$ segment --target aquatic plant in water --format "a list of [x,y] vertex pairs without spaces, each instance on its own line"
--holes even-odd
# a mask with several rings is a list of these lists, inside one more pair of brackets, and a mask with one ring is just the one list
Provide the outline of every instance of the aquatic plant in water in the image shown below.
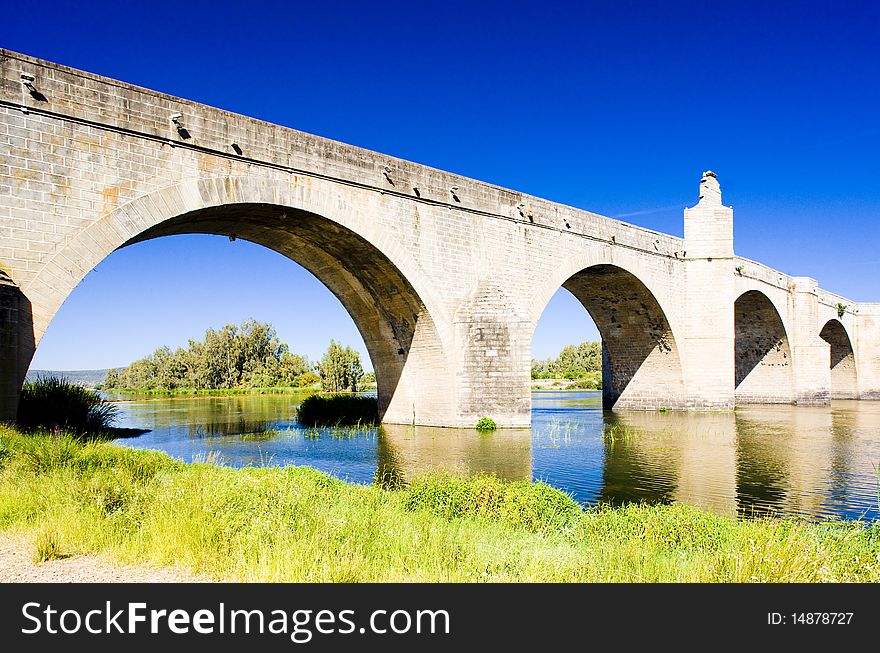
[[312,395],[303,400],[297,411],[297,419],[303,426],[331,426],[372,425],[378,423],[378,401],[376,397],[356,395],[336,394],[332,395]]
[[485,432],[488,431],[492,431],[496,430],[497,426],[494,420],[488,417],[483,417],[478,420],[475,426],[476,430]]

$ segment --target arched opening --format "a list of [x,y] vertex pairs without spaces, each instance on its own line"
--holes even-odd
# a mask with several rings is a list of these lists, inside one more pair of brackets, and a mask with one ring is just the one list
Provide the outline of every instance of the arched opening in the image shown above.
[[736,300],[734,308],[735,332],[735,398],[737,403],[791,403],[793,399],[791,351],[784,325],[778,312],[767,296],[758,291],[747,291]]
[[831,395],[832,399],[853,399],[858,397],[857,373],[854,352],[851,341],[843,325],[839,320],[831,319],[824,326],[820,332],[820,337],[830,345]]
[[604,408],[625,408],[642,409],[675,408],[684,406],[684,385],[678,349],[670,324],[661,306],[651,291],[633,274],[615,265],[601,264],[588,267],[574,274],[563,283],[562,287],[569,291],[587,311],[594,322],[601,338],[602,348],[602,387]]
[[[111,367],[118,371],[161,348],[190,350],[190,340],[202,342],[208,329],[218,330],[229,324],[239,327],[252,320],[271,325],[292,354],[306,357],[311,364],[319,363],[332,339],[357,351],[365,372],[373,372],[370,357],[355,323],[337,298],[311,272],[275,251],[242,239],[231,240],[217,235],[189,234],[160,237],[116,249],[92,270],[62,304],[45,333],[30,365],[32,371],[85,371],[73,377],[92,382]],[[152,380],[159,391],[179,390],[184,380],[196,382],[195,376],[188,377],[178,364],[175,376],[151,379],[142,378],[145,390]],[[241,368],[241,383],[252,383]],[[176,362],[194,363],[185,357]]]
[[[446,361],[434,323],[420,295],[394,263],[366,238],[334,221],[304,210],[274,204],[236,203],[209,207],[181,214],[148,227],[120,246],[124,246],[165,236],[189,234],[211,234],[249,241],[269,248],[291,259],[313,274],[338,298],[358,329],[376,374],[380,416],[386,420],[410,423],[418,411],[418,397],[448,381],[444,377]],[[225,275],[248,273],[225,267],[221,259],[210,273]],[[427,419],[439,418],[444,409],[442,402],[431,403],[438,415]],[[308,305],[302,307],[303,320],[309,319]],[[425,370],[432,371],[430,380]]]

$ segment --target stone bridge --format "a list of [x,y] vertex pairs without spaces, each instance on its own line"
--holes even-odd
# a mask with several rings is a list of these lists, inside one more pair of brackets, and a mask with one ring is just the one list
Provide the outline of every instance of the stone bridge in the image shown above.
[[[604,405],[620,409],[730,409],[742,402],[826,403],[832,398],[880,398],[880,304],[859,303],[821,290],[814,279],[787,275],[734,255],[732,209],[723,205],[718,181],[711,171],[704,174],[697,205],[684,211],[683,240],[557,203],[0,49],[0,419],[14,419],[19,390],[33,353],[56,312],[80,281],[111,252],[132,243],[172,234],[205,233],[244,239],[272,248],[307,268],[339,298],[361,332],[376,372],[381,413],[387,422],[471,427],[484,414],[509,427],[529,425],[531,338],[546,304],[561,286],[572,292],[593,318],[603,338]],[[230,271],[218,260],[217,274],[247,274],[246,270]]]

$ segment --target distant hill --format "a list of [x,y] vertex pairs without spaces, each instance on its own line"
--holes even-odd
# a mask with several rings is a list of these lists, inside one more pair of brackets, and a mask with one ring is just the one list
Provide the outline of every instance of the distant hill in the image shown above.
[[39,376],[48,376],[63,377],[74,383],[89,387],[94,387],[102,383],[108,370],[106,369],[99,369],[95,370],[68,370],[64,371],[52,370],[29,370],[26,377],[26,381],[30,381],[34,380]]

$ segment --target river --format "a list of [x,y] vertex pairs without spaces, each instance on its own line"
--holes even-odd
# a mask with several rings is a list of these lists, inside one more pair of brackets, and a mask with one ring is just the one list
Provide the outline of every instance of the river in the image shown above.
[[118,441],[125,446],[160,450],[186,461],[210,459],[230,466],[267,465],[308,465],[356,483],[403,483],[431,469],[444,468],[457,473],[491,472],[506,479],[538,479],[572,494],[583,505],[637,501],[686,503],[729,516],[762,514],[793,515],[814,519],[833,518],[876,520],[878,516],[878,465],[880,461],[880,402],[836,401],[829,406],[750,406],[731,412],[603,412],[600,392],[538,391],[533,393],[532,429],[503,429],[486,435],[470,430],[392,425],[366,429],[305,429],[294,420],[300,396],[244,396],[192,398],[137,398],[118,401],[121,426],[151,428],[148,434]]

